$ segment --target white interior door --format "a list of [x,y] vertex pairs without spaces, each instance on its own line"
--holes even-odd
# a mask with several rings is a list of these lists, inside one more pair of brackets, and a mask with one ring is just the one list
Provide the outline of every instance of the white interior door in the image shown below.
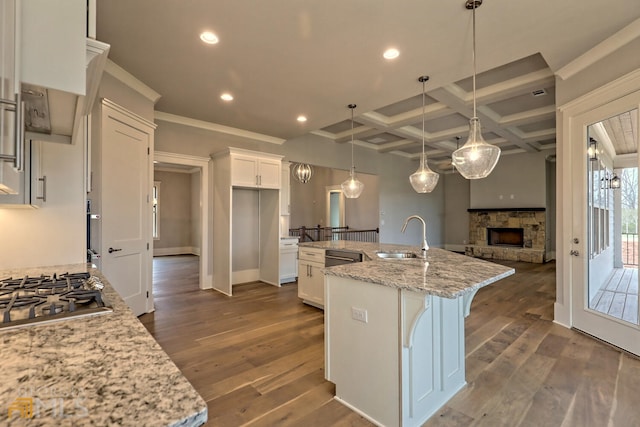
[[[620,234],[621,211],[620,190],[609,188],[610,179],[614,171],[631,165],[638,166],[637,141],[639,130],[637,120],[637,110],[640,105],[640,90],[574,118],[571,123],[572,145],[574,164],[572,181],[573,215],[572,229],[573,233],[571,270],[572,276],[571,289],[572,326],[635,354],[640,356],[640,335],[638,297],[637,250],[630,266],[625,266],[620,260],[622,241]],[[636,119],[628,131],[635,136],[635,153],[615,153],[619,144],[612,140],[621,138],[603,125],[609,120],[634,111]],[[588,148],[596,149],[596,159],[592,159]]]
[[148,198],[150,193],[149,160],[150,135],[132,126],[127,117],[116,111],[104,106],[102,126],[102,243],[101,249],[103,273],[136,315],[147,312],[147,300],[149,296],[149,280],[150,262],[149,258],[150,206]]

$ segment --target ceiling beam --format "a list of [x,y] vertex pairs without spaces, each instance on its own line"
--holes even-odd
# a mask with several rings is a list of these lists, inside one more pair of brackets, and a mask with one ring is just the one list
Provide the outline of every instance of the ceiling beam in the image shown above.
[[[462,115],[468,118],[473,117],[473,111],[464,100],[464,96],[460,96],[465,92],[456,85],[449,85],[429,92],[430,96],[447,105],[452,109]],[[538,150],[509,130],[501,128],[500,124],[493,119],[490,114],[487,114],[482,111],[492,111],[487,107],[477,108],[477,114],[484,129],[494,133],[508,140],[513,144],[528,152],[536,152]],[[495,113],[492,115],[495,117]]]
[[555,119],[556,109],[554,104],[547,106],[508,115],[502,116],[498,119],[498,123],[503,126],[519,126],[536,122],[548,119]]

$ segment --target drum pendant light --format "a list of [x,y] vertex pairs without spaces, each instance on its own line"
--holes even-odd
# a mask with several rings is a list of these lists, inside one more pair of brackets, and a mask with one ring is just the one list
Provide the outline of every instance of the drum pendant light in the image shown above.
[[486,143],[482,137],[480,121],[477,116],[476,105],[476,36],[475,13],[476,8],[482,4],[482,0],[466,0],[465,7],[473,10],[473,116],[470,121],[469,137],[466,143],[460,148],[453,152],[452,158],[452,162],[461,175],[468,179],[477,179],[484,178],[490,174],[496,165],[499,159],[501,150],[497,146]]
[[418,193],[431,193],[437,184],[439,179],[439,174],[432,171],[427,164],[427,158],[425,152],[425,83],[429,78],[428,76],[422,76],[417,79],[422,83],[422,153],[419,169],[411,175],[409,179],[414,190]]
[[294,165],[292,169],[292,173],[295,179],[301,183],[305,184],[310,181],[310,180],[313,175],[313,168],[311,165],[303,163],[299,163]]
[[358,180],[355,172],[353,147],[354,145],[354,137],[353,133],[354,125],[354,109],[356,108],[356,104],[349,104],[348,106],[351,110],[351,160],[352,158],[350,173],[350,178],[345,181],[341,184],[341,188],[345,197],[350,198],[358,198],[361,194],[364,188],[364,184]]

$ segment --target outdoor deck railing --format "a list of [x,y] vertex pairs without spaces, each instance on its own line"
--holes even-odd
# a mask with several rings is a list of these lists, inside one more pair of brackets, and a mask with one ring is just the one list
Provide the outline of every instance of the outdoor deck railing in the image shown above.
[[365,242],[378,242],[379,236],[379,228],[362,230],[350,229],[348,226],[344,227],[322,227],[319,225],[315,227],[307,227],[303,226],[298,228],[289,229],[289,236],[297,236],[300,238],[300,242],[314,241],[343,240]]
[[638,233],[622,233],[622,261],[625,266],[638,266]]

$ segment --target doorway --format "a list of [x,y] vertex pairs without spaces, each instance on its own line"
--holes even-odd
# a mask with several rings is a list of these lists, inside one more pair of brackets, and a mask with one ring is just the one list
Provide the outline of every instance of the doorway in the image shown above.
[[[199,210],[199,222],[194,228],[198,234],[199,252],[198,270],[199,274],[198,285],[199,289],[210,289],[212,286],[212,270],[210,256],[210,245],[211,239],[209,223],[209,189],[210,163],[209,158],[156,151],[154,154],[154,162],[179,168],[187,168],[198,173],[199,177],[199,193],[197,199],[193,203]],[[156,264],[154,261],[154,269],[156,268]],[[162,204],[159,209],[163,209]],[[156,271],[154,270],[154,278]],[[160,232],[162,235],[162,228]]]
[[345,206],[344,195],[342,191],[341,186],[337,185],[338,186],[330,186],[326,187],[326,204],[327,208],[326,217],[326,223],[328,227],[335,228],[345,227]]
[[[577,162],[573,175],[572,194],[574,210],[572,227],[574,231],[572,256],[573,294],[571,298],[573,317],[572,326],[640,356],[640,335],[638,295],[638,274],[637,229],[638,218],[637,199],[638,190],[637,169],[639,164],[638,151],[638,106],[640,102],[640,92],[635,92],[575,117],[572,123],[573,158],[583,160]],[[583,251],[576,249],[582,241]]]

